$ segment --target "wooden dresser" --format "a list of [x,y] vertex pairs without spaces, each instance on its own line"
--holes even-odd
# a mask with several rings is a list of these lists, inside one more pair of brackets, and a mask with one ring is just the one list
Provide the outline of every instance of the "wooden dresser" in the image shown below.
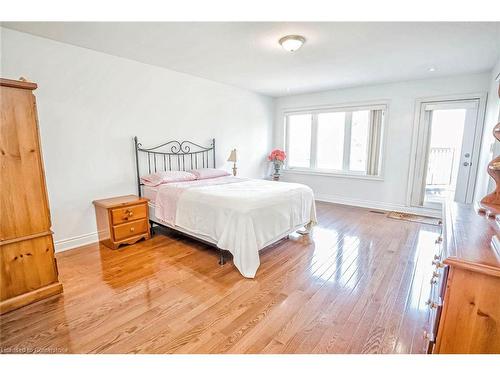
[[32,90],[37,88],[37,84],[29,82],[0,79],[0,104],[1,108],[0,137],[0,287],[0,313],[4,313],[41,299],[60,293],[63,285],[58,281],[57,263],[55,258],[50,216],[39,136],[36,102]]
[[97,200],[94,201],[99,240],[104,245],[113,249],[117,249],[121,244],[132,244],[142,239],[150,239],[150,229],[148,215],[148,199],[138,197],[134,195],[128,195],[113,198]]
[[495,221],[484,216],[477,214],[472,206],[455,203],[447,203],[443,210],[443,221],[441,233],[436,241],[436,249],[433,261],[435,269],[430,281],[432,286],[428,302],[429,310],[428,328],[424,334],[428,343],[427,352],[432,353],[500,353],[500,256],[491,246],[492,237],[500,231]]

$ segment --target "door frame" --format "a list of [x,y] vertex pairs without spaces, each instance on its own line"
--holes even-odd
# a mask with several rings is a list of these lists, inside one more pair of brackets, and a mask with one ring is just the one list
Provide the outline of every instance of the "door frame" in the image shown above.
[[410,165],[408,175],[408,179],[406,203],[408,207],[412,207],[427,208],[427,207],[412,204],[412,196],[414,184],[417,177],[416,172],[417,160],[425,156],[421,155],[419,148],[420,135],[424,122],[421,118],[424,113],[423,108],[424,103],[455,101],[479,100],[474,140],[473,153],[471,157],[472,166],[471,164],[468,186],[468,195],[473,199],[476,186],[476,182],[481,145],[484,125],[487,97],[487,92],[479,92],[477,93],[472,93],[427,97],[417,98],[415,102],[414,113],[414,120],[411,138],[411,142]]

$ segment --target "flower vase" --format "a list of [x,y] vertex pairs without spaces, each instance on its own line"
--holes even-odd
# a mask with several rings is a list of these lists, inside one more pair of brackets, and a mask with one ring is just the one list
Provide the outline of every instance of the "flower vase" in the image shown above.
[[274,172],[273,177],[272,175],[274,181],[278,181],[280,177],[280,173],[281,165],[280,163],[274,163]]

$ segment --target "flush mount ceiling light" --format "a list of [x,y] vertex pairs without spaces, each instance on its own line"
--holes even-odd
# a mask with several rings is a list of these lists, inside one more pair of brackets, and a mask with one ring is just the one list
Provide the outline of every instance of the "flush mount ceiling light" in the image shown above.
[[305,38],[303,36],[297,35],[289,35],[282,37],[279,41],[279,43],[286,51],[293,52],[297,51],[305,42]]

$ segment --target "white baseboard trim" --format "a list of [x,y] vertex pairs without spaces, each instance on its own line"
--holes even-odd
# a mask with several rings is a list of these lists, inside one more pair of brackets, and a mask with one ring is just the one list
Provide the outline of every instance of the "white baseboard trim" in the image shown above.
[[65,239],[55,241],[55,253],[60,252],[68,250],[85,245],[92,243],[98,242],[98,236],[97,232],[94,232],[86,234],[77,236]]
[[442,210],[416,207],[411,207],[404,205],[387,203],[383,202],[356,199],[333,195],[328,195],[320,194],[315,196],[315,200],[324,202],[340,204],[344,205],[375,209],[386,211],[396,211],[432,217],[441,218],[441,211]]

